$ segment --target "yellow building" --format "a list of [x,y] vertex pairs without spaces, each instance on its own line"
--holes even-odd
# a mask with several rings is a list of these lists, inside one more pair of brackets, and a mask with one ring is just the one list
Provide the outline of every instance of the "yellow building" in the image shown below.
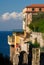
[[[18,54],[19,55],[21,51],[25,51],[28,55],[28,48],[29,50],[28,45],[26,42],[30,41],[28,40],[30,39],[25,37],[27,36],[26,32],[15,32],[17,33],[13,32],[12,36],[8,36],[8,43],[10,46],[10,59],[13,64],[14,64],[14,60],[13,62],[14,56],[16,56]],[[25,62],[25,61],[24,60],[24,62]]]

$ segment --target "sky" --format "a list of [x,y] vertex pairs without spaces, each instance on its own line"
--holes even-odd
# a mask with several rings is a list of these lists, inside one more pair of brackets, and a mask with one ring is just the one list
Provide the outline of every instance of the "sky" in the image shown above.
[[[22,15],[23,17],[22,10],[27,6],[33,4],[44,4],[44,0],[0,0],[0,31],[10,31],[14,29],[19,29],[20,28],[21,30],[22,26],[22,22],[23,18]],[[17,25],[17,23],[18,23],[18,24]]]

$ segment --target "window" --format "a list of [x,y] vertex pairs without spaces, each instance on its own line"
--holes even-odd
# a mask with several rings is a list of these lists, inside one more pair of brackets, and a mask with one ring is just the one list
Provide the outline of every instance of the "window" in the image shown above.
[[32,8],[32,11],[34,11],[34,8]]
[[39,11],[41,11],[41,8],[39,8]]
[[14,45],[12,45],[10,46],[14,48]]

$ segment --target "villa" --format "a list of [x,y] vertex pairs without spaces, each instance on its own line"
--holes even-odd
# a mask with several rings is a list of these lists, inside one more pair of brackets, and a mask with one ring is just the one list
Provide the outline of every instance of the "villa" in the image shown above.
[[[38,38],[37,40],[38,40],[39,43],[39,40],[38,39],[40,38],[41,34],[39,35],[39,33],[37,33],[36,32],[34,33],[32,32],[32,30],[29,29],[28,25],[32,22],[32,15],[37,15],[37,13],[39,13],[39,12],[44,12],[44,4],[32,4],[32,5],[28,6],[23,9],[23,21],[22,22],[23,22],[23,31],[22,32],[17,31],[17,32],[13,32],[13,34],[11,36],[8,36],[8,43],[10,45],[10,59],[13,64],[13,65],[18,65],[19,60],[18,57],[20,55],[20,52],[25,51],[28,56],[28,52],[29,52],[29,43],[26,42],[32,41],[33,42],[35,38]],[[39,51],[41,49],[37,48],[38,51],[38,62],[36,61],[36,59],[34,59],[35,58],[34,55],[32,59],[32,65],[39,65],[39,61],[40,61],[40,51]],[[34,49],[34,52],[35,52],[35,56],[37,56],[36,54],[36,48],[35,49],[33,47],[32,52],[34,54],[33,52]],[[23,61],[24,63],[28,63],[28,59],[25,58],[24,61]],[[40,47],[42,43],[42,46],[43,46],[43,40],[40,40]],[[17,58],[18,60],[16,63],[14,60]],[[36,63],[34,64],[34,61],[36,61]],[[29,34],[32,32],[32,35]],[[37,34],[39,37],[37,37]],[[18,56],[16,57],[17,54]],[[41,39],[43,38],[41,37]],[[30,37],[30,36],[32,36]],[[25,60],[25,59],[27,59]],[[33,36],[34,36],[34,37]],[[24,54],[25,55],[25,54]],[[26,56],[27,57],[27,56]],[[26,62],[27,61],[27,62]],[[37,64],[36,64],[37,63]]]

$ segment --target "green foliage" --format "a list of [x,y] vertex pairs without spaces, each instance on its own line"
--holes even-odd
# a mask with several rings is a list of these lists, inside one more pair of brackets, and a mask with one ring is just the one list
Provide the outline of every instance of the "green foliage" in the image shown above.
[[37,39],[35,39],[35,44],[34,42],[33,47],[38,48],[40,47],[40,45],[37,41]]
[[40,44],[37,42],[37,38],[35,38],[35,42],[34,45],[31,41],[27,42],[33,47],[36,48],[40,48]]
[[41,51],[44,51],[44,47],[43,48],[42,46]]
[[33,15],[32,18],[32,22],[29,26],[30,29],[32,29],[32,31],[38,32],[42,32],[43,34],[44,30],[44,13],[40,13],[42,14],[38,13],[38,15]]

